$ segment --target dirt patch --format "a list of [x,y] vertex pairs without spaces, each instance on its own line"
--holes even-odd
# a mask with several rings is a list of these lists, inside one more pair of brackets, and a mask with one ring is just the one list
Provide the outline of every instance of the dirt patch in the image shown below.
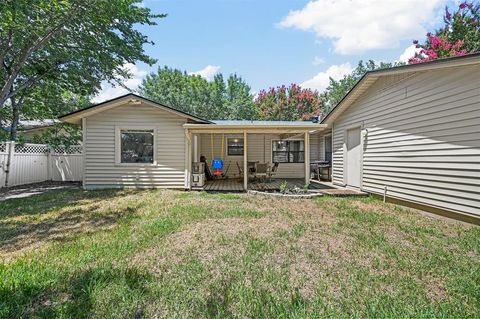
[[[273,216],[269,216],[258,218],[234,218],[210,219],[184,226],[180,230],[169,236],[158,246],[149,248],[141,254],[135,257],[133,263],[162,264],[166,262],[171,263],[178,263],[187,257],[193,256],[206,264],[229,252],[231,253],[232,247],[229,245],[238,237],[265,239],[273,237],[276,232],[289,230],[295,222],[291,219],[279,214]],[[244,248],[238,246],[239,251]]]
[[[265,267],[270,267],[279,271],[286,271],[291,281],[297,285],[302,296],[310,298],[314,296],[314,290],[319,278],[325,278],[337,271],[336,268],[349,253],[347,248],[349,240],[346,236],[331,233],[327,231],[335,222],[334,214],[325,210],[312,201],[263,198],[251,200],[246,196],[238,207],[243,209],[262,210],[269,214],[258,218],[242,218],[238,217],[228,218],[209,219],[186,225],[154,246],[136,255],[130,262],[136,265],[143,264],[160,276],[164,276],[169,272],[172,264],[180,264],[191,258],[198,260],[209,269],[211,280],[222,280],[226,269],[233,269],[246,252],[249,240],[261,240],[273,248],[261,257]],[[244,278],[248,281],[254,279]]]

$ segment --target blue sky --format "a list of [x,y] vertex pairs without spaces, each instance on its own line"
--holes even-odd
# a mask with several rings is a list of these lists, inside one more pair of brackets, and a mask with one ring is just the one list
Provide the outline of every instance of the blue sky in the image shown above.
[[[322,91],[331,77],[338,78],[350,71],[359,60],[396,61],[409,48],[409,54],[413,52],[411,45],[413,39],[423,39],[425,33],[441,25],[441,18],[445,5],[454,6],[453,0],[318,0],[314,1],[232,0],[198,1],[176,0],[144,0],[142,5],[151,8],[154,13],[168,13],[167,17],[159,20],[157,26],[142,26],[138,28],[156,44],[146,46],[147,53],[159,61],[152,67],[142,64],[125,66],[131,70],[132,78],[124,84],[135,91],[145,74],[165,65],[211,78],[215,72],[221,72],[225,75],[236,73],[244,78],[252,87],[252,91],[257,92],[261,89],[284,84],[296,83]],[[108,99],[124,93],[124,89],[106,86],[95,101]]]

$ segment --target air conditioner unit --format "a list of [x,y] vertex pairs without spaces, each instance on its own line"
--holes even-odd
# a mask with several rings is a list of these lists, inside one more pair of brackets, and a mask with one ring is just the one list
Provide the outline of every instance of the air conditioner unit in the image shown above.
[[192,173],[195,174],[203,174],[205,171],[205,163],[203,162],[194,162],[192,165]]
[[205,183],[205,174],[203,173],[199,174],[192,174],[192,187],[203,187]]

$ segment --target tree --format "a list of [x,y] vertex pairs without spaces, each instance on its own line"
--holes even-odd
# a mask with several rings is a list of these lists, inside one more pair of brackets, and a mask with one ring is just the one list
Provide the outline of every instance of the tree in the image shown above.
[[255,101],[256,107],[258,111],[258,118],[265,120],[310,120],[312,117],[321,115],[323,103],[319,93],[310,89],[302,89],[298,84],[292,84],[287,87],[284,85],[260,91]]
[[67,0],[63,1],[1,0],[0,19],[0,108],[10,108],[13,126],[17,122],[21,112],[26,109],[22,107],[24,99],[32,98],[41,88],[48,88],[54,83],[58,88],[81,95],[88,95],[96,92],[102,80],[115,81],[130,75],[122,66],[128,62],[141,61],[152,65],[155,61],[145,54],[143,48],[144,44],[151,43],[146,37],[134,28],[135,24],[155,25],[154,19],[165,16],[151,14],[148,8],[137,6],[138,0],[107,1],[101,0]]
[[223,74],[216,74],[211,82],[197,75],[187,74],[187,72],[165,66],[158,68],[157,72],[148,74],[143,81],[139,89],[140,94],[144,96],[179,110],[207,119],[249,119],[253,117],[255,113],[253,109],[253,96],[250,92],[250,88],[242,78],[234,74],[229,76],[225,82]]
[[480,3],[464,1],[460,4],[458,8],[453,14],[449,12],[448,6],[445,9],[444,22],[444,26],[433,34],[429,32],[424,43],[420,45],[418,41],[414,41],[415,46],[420,49],[409,61],[410,64],[422,63],[440,58],[465,55],[466,53],[480,52]]
[[226,89],[225,96],[226,109],[231,112],[228,118],[242,120],[254,120],[258,117],[256,106],[253,100],[253,96],[251,93],[251,89],[249,85],[240,77],[235,74],[229,76],[227,80],[227,85]]
[[325,109],[323,110],[327,113],[337,104],[343,99],[343,98],[363,76],[366,72],[375,70],[387,68],[404,64],[400,62],[390,63],[383,62],[377,63],[372,60],[366,62],[362,61],[359,61],[357,66],[350,74],[346,75],[338,81],[330,78],[330,83],[324,93]]

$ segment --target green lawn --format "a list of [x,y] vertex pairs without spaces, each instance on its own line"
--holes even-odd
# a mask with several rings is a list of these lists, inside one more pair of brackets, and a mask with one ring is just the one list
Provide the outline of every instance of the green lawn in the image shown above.
[[480,227],[428,217],[415,211],[379,201],[373,198],[345,199],[326,197],[315,200],[283,200],[228,194],[214,194],[152,190],[138,191],[86,191],[75,189],[51,192],[26,199],[0,202],[0,317],[81,318],[145,318],[155,317],[226,318],[409,317],[480,317]]

